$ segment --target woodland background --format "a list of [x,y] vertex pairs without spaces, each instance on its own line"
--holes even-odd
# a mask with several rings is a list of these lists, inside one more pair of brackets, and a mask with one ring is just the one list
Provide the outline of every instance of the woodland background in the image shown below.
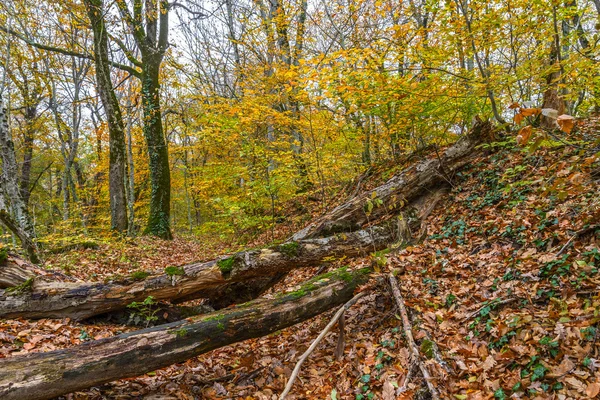
[[[11,175],[42,245],[74,240],[81,236],[105,237],[111,229],[133,236],[145,231],[168,239],[173,233],[237,243],[250,241],[263,231],[273,233],[281,222],[303,223],[312,213],[324,212],[340,190],[361,182],[356,177],[375,166],[426,147],[445,145],[463,133],[476,115],[494,118],[499,124],[527,125],[522,116],[512,120],[519,109],[553,108],[562,113],[580,117],[600,109],[599,48],[600,1],[497,1],[363,0],[339,1],[235,0],[196,2],[137,1],[10,1],[0,4],[1,93],[8,110],[16,164]],[[108,115],[99,95],[101,71],[110,72],[104,87],[114,90],[118,117]],[[102,36],[106,45],[104,68],[100,53]],[[4,243],[15,240],[4,227]],[[119,128],[110,141],[110,126]]]

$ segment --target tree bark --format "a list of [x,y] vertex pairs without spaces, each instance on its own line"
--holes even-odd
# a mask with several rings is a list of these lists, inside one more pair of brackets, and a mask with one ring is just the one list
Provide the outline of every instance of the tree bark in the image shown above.
[[313,317],[349,300],[357,287],[368,279],[369,271],[365,269],[353,273],[339,270],[316,279],[297,291],[269,300],[262,299],[230,309],[224,312],[201,316],[90,342],[72,348],[44,353],[36,353],[0,360],[0,398],[7,400],[26,398],[30,400],[47,399],[117,379],[135,376],[188,359],[220,347],[252,338],[263,336]]
[[426,191],[450,180],[455,172],[473,160],[479,153],[475,150],[477,145],[491,138],[493,131],[492,123],[477,121],[469,133],[460,139],[438,157],[429,159],[410,167],[399,174],[393,177],[384,184],[370,191],[364,193],[339,206],[329,213],[295,234],[291,239],[296,241],[306,239],[330,235],[334,233],[352,231],[360,228],[371,221],[396,214]]
[[96,70],[96,78],[98,90],[106,115],[109,132],[109,189],[111,216],[111,229],[120,232],[126,232],[128,223],[125,190],[125,168],[126,154],[124,132],[124,125],[120,105],[114,90],[110,76],[110,66],[108,44],[108,33],[105,25],[103,0],[84,0],[85,7],[92,27],[94,38],[94,50]]
[[144,119],[143,133],[147,144],[149,161],[150,177],[150,207],[147,225],[144,233],[166,239],[173,239],[170,227],[170,173],[167,144],[164,135],[163,130],[159,92],[160,88],[159,76],[162,54],[160,58],[154,54],[143,56],[144,69],[142,75],[142,99]]

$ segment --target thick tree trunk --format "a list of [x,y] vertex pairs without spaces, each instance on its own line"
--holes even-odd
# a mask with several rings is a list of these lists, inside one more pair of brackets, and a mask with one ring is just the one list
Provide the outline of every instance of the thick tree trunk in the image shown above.
[[144,233],[156,236],[165,239],[173,239],[170,227],[170,173],[167,144],[163,132],[162,120],[159,94],[160,90],[159,76],[161,59],[158,55],[152,54],[144,58],[144,70],[142,76],[142,96],[144,119],[144,125],[143,130],[148,150],[151,188],[150,193],[150,207],[147,227]]
[[0,288],[14,287],[25,283],[27,279],[36,277],[36,273],[22,263],[19,260],[12,257],[7,256],[4,260],[0,259]]
[[111,218],[111,228],[119,232],[126,232],[128,223],[125,190],[125,168],[126,154],[124,132],[124,126],[120,106],[114,90],[110,76],[110,68],[108,46],[108,35],[104,21],[103,6],[103,0],[84,0],[87,12],[94,34],[94,49],[96,69],[96,76],[98,91],[106,114],[109,131],[109,187]]
[[399,213],[403,216],[396,221],[385,222],[360,231],[336,234],[329,237],[293,241],[263,249],[244,251],[231,256],[207,262],[191,264],[180,268],[171,267],[162,275],[151,277],[141,282],[104,284],[78,283],[58,283],[36,280],[30,293],[15,294],[0,290],[0,317],[20,317],[29,318],[66,317],[81,319],[122,309],[134,301],[142,301],[150,295],[159,300],[181,302],[197,298],[207,298],[216,307],[222,307],[254,298],[283,278],[290,271],[296,268],[317,265],[326,257],[344,256],[349,257],[377,251],[396,241],[408,242],[419,229],[423,218],[441,198],[445,184],[438,183],[409,204],[404,204]]
[[[34,318],[57,318],[68,317],[79,320],[124,308],[133,301],[142,301],[149,296],[153,296],[156,300],[166,300],[178,302],[199,298],[213,298],[222,306],[229,302],[258,296],[263,290],[292,269],[316,265],[322,261],[324,257],[349,256],[364,254],[385,248],[388,244],[396,240],[396,226],[380,225],[366,230],[324,238],[293,242],[262,249],[245,251],[226,258],[188,265],[180,268],[174,267],[167,269],[170,274],[165,274],[148,278],[140,282],[107,284],[95,283],[49,282],[42,279],[36,279],[30,292],[17,294],[0,289],[0,317],[7,318],[15,317]],[[259,287],[255,292],[249,289],[241,289],[254,279]],[[226,288],[235,284],[235,296],[229,296],[227,301],[223,299],[223,295],[232,292]]]
[[330,213],[312,223],[294,235],[291,240],[300,240],[330,235],[339,232],[347,232],[359,229],[365,224],[383,217],[396,215],[408,204],[425,192],[451,179],[453,174],[476,157],[479,153],[475,151],[476,146],[491,137],[493,129],[491,123],[478,121],[469,133],[439,156],[419,163],[407,169],[392,178],[383,185],[364,193],[337,207]]
[[142,330],[94,341],[68,349],[42,353],[36,353],[7,359],[0,361],[0,398],[6,400],[26,398],[30,400],[50,398],[117,379],[135,376],[188,359],[220,347],[248,339],[263,336],[306,320],[345,302],[351,298],[356,287],[368,279],[369,270],[361,270],[353,273],[339,270],[314,280],[295,292],[270,300],[257,300],[228,310]]

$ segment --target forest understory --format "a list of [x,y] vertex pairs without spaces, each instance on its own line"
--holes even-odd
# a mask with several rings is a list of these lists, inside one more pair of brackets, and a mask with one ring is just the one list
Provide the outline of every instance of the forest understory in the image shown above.
[[[301,268],[282,269],[289,274],[262,293],[262,304],[276,304],[281,296],[302,298],[305,290],[313,294],[356,270],[371,268],[370,279],[349,292],[364,293],[344,314],[343,342],[337,325],[306,359],[287,399],[311,399],[496,399],[519,398],[542,399],[590,399],[600,394],[600,352],[598,326],[600,319],[599,275],[600,208],[598,192],[600,173],[597,144],[600,137],[600,119],[582,120],[567,139],[549,135],[534,151],[515,142],[514,134],[498,136],[475,148],[466,165],[442,174],[444,180],[427,187],[432,196],[442,189],[415,228],[405,213],[400,222],[387,204],[368,192],[383,185],[392,170],[397,173],[398,165],[381,166],[361,187],[360,208],[366,231],[386,219],[410,232],[397,235],[384,246],[373,240],[373,244],[312,262]],[[179,363],[135,377],[110,382],[60,397],[68,399],[198,399],[279,399],[297,362],[336,312],[336,307],[318,316],[264,336],[221,347]],[[107,243],[45,256],[47,269],[61,272],[47,277],[65,282],[96,282],[103,285],[165,274],[176,278],[180,266],[217,259],[231,249],[231,245],[212,246],[178,236],[172,241],[144,238],[129,242]],[[71,348],[128,332],[146,332],[143,327],[186,317],[145,298],[108,317],[97,316],[78,322],[74,318],[0,319],[0,367],[25,355]],[[284,242],[299,226],[278,226],[277,235],[284,244],[272,244],[267,235],[252,245],[285,253],[285,243],[309,243],[311,231],[323,230],[323,217],[316,216],[295,242]],[[419,355],[411,354],[400,311],[389,285],[390,276],[397,283],[404,301]],[[5,298],[34,295],[26,282],[3,291]],[[436,154],[422,154],[407,163],[414,167]],[[223,315],[240,311],[244,304],[222,309]],[[426,383],[421,368],[425,368],[430,378]],[[192,300],[188,305],[202,304],[201,300]],[[348,199],[337,199],[342,208]],[[314,287],[304,286],[313,279]]]

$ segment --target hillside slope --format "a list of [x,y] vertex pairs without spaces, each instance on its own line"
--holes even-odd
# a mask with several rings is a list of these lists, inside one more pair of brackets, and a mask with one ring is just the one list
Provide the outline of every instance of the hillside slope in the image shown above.
[[[600,163],[596,156],[600,122],[592,119],[579,127],[578,141],[567,145],[555,140],[530,153],[510,140],[494,143],[488,153],[455,176],[447,177],[453,187],[445,200],[440,202],[425,222],[426,231],[421,242],[407,247],[400,246],[350,261],[352,267],[374,264],[379,276],[365,289],[370,293],[346,313],[345,352],[339,361],[334,355],[339,333],[329,334],[304,365],[289,398],[373,399],[394,399],[429,398],[424,385],[410,358],[395,307],[384,278],[390,271],[397,277],[413,323],[413,333],[429,370],[444,399],[526,398],[543,399],[594,398],[600,391],[600,360],[597,325],[600,320],[600,250],[600,200],[599,195]],[[72,398],[214,398],[277,398],[297,360],[327,323],[329,313],[263,338],[243,342],[137,378],[119,381],[76,394]],[[48,319],[38,321],[0,320],[0,357],[71,346],[92,338],[106,337],[131,328],[107,323],[87,324]],[[74,273],[81,276],[106,270],[96,251],[87,251],[76,256],[90,259]],[[276,290],[294,290],[320,268],[294,271]],[[168,251],[166,243],[143,242],[144,251],[132,252],[140,266],[156,263],[144,259],[147,248],[160,246],[161,255]],[[331,267],[348,264],[348,260],[330,260]],[[187,246],[190,252],[201,253],[196,244]],[[172,253],[182,260],[189,258],[173,249]]]

